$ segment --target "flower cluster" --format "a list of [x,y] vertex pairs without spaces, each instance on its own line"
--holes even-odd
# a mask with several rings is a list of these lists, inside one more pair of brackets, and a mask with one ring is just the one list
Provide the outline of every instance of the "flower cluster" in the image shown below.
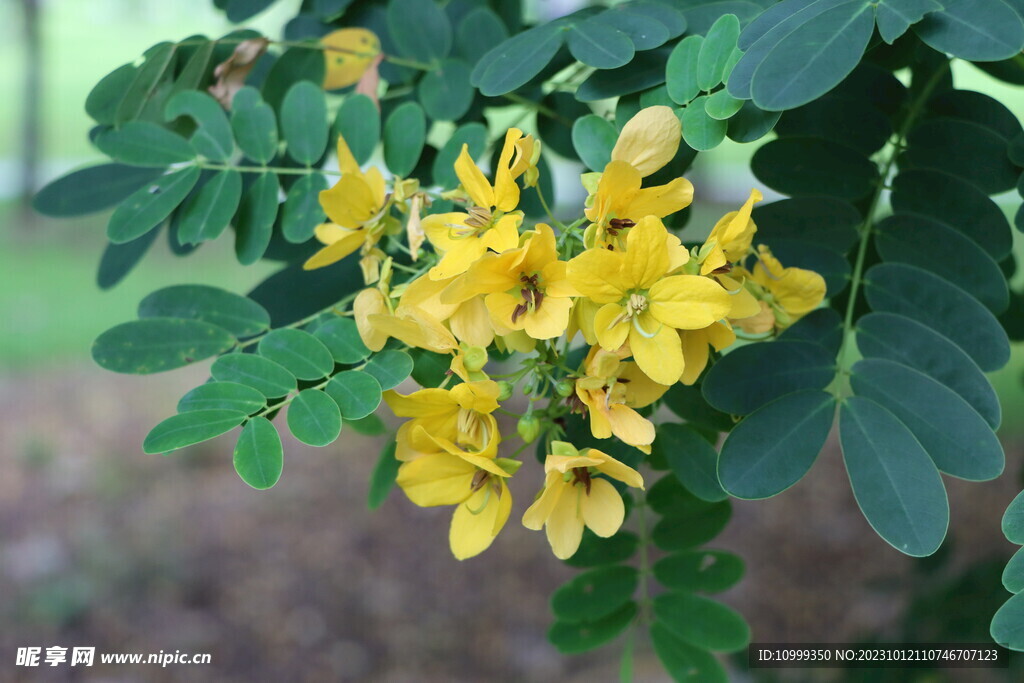
[[[305,264],[308,269],[329,265],[359,250],[367,287],[355,299],[352,312],[365,345],[376,352],[390,342],[452,357],[446,382],[405,395],[390,390],[384,397],[395,415],[408,419],[397,432],[398,483],[412,502],[421,506],[455,505],[450,534],[451,550],[460,560],[485,551],[509,518],[513,506],[508,481],[523,463],[511,457],[498,457],[502,440],[495,414],[520,382],[531,400],[517,427],[524,446],[543,433],[547,445],[544,486],[521,520],[529,529],[545,529],[553,551],[560,558],[570,557],[580,545],[584,526],[605,538],[617,532],[626,514],[619,486],[643,488],[642,476],[633,468],[595,448],[578,449],[563,440],[562,423],[569,412],[586,416],[595,439],[616,438],[647,454],[656,436],[654,424],[639,411],[656,403],[674,383],[695,384],[713,356],[738,340],[770,337],[821,304],[826,284],[818,273],[782,265],[765,245],[756,244],[752,209],[763,197],[756,189],[739,209],[720,218],[703,243],[687,247],[661,220],[690,205],[694,188],[684,177],[648,187],[643,182],[674,159],[681,141],[680,121],[668,106],[644,108],[624,126],[604,171],[582,176],[588,195],[577,222],[524,226],[521,193],[537,184],[540,143],[516,128],[508,130],[491,181],[464,147],[454,166],[460,188],[440,195],[420,188],[418,181],[395,178],[390,193],[378,169],[360,170],[343,139],[337,142],[341,179],[320,198],[330,222],[317,228],[316,237],[326,245]],[[533,354],[509,375],[490,375],[488,352]],[[419,214],[443,202],[462,209]]]

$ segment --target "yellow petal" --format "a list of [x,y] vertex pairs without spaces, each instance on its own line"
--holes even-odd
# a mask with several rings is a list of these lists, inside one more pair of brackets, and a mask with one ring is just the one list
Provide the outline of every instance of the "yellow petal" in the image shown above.
[[[666,385],[674,384],[682,374],[684,365],[679,336],[671,326],[661,324],[646,312],[637,319],[637,323],[630,326],[629,335],[629,344],[639,368],[654,381]],[[637,329],[638,325],[643,332]]]
[[626,380],[625,405],[634,408],[642,408],[661,398],[668,389],[665,385],[659,384],[653,381],[643,373],[635,363],[626,362],[621,364],[622,368],[618,376],[620,380]]
[[524,215],[518,211],[504,215],[496,222],[494,226],[482,234],[479,238],[485,248],[498,253],[517,248],[519,244],[519,235],[518,228]]
[[752,240],[757,228],[751,218],[753,204],[763,199],[762,193],[756,189],[752,189],[748,198],[739,211],[731,212],[722,218],[716,225],[709,236],[709,240],[715,239],[725,252],[726,256],[730,262],[736,262],[740,260],[749,252]]
[[519,279],[519,263],[523,255],[522,250],[516,249],[501,254],[489,253],[484,255],[464,274],[456,279],[442,292],[441,299],[442,303],[460,303],[480,294],[505,291],[517,286]]
[[690,205],[693,197],[693,187],[689,180],[678,178],[665,185],[646,188],[639,190],[629,206],[627,213],[631,216],[639,217],[652,215],[660,218],[674,213]]
[[761,309],[759,301],[754,296],[751,292],[741,285],[726,278],[720,277],[720,282],[729,290],[732,301],[732,305],[728,317],[736,319],[745,318],[759,313]]
[[360,167],[343,136],[339,134],[336,147],[339,169],[343,175],[354,174],[361,174]]
[[[590,457],[578,454],[574,455],[563,455],[549,454],[545,461],[545,471],[548,472],[556,471],[564,474],[577,467],[585,467],[596,466],[602,463],[604,459],[597,457]],[[591,452],[600,453],[593,448]]]
[[579,508],[579,499],[582,492],[582,486],[571,486],[558,497],[545,526],[546,534],[555,556],[563,560],[572,556],[577,550],[581,542],[584,525]]
[[391,411],[398,417],[416,418],[455,413],[458,407],[451,392],[443,389],[431,388],[425,388],[408,395],[402,395],[393,390],[383,392],[383,399],[388,405]]
[[820,274],[812,271],[794,267],[786,268],[783,277],[770,288],[777,301],[791,316],[799,317],[815,309],[822,301],[826,292],[826,283]]
[[446,280],[466,272],[472,264],[485,254],[486,248],[480,239],[471,237],[458,241],[450,250],[445,252],[439,263],[429,271],[429,276],[435,280]]
[[592,448],[586,453],[590,456],[601,461],[597,466],[598,471],[631,487],[644,489],[643,479],[639,472],[607,454]]
[[606,165],[604,170],[600,177],[594,197],[594,206],[586,212],[589,219],[603,224],[613,213],[617,218],[638,220],[641,216],[626,215],[626,211],[641,188],[642,180],[641,174],[632,165],[625,161],[613,161]]
[[507,212],[515,209],[519,201],[520,191],[512,171],[512,159],[516,149],[516,143],[522,136],[522,131],[511,127],[506,133],[505,139],[494,176],[493,203],[485,206],[493,206],[498,210]]
[[658,321],[677,329],[698,329],[706,327],[728,315],[733,303],[729,294],[715,281],[709,278],[693,275],[677,275],[664,278],[651,287],[649,295],[650,303],[649,311]]
[[[311,270],[327,266],[337,262],[356,251],[365,241],[365,231],[347,231],[344,236],[322,248],[310,257],[303,265],[303,270]],[[324,226],[318,226],[318,238],[319,236],[319,228]]]
[[439,214],[430,214],[422,219],[421,226],[428,239],[437,250],[445,252],[455,247],[464,240],[456,239],[451,236],[452,230],[451,225],[462,225],[468,217],[467,213],[452,212]]
[[642,289],[650,288],[668,271],[669,257],[665,247],[668,233],[659,218],[648,216],[639,221],[629,232],[627,239],[627,246],[622,268],[623,277],[631,287]]
[[462,185],[476,206],[487,208],[494,207],[494,191],[484,174],[475,163],[469,153],[467,144],[463,144],[462,150],[454,165],[455,172]]
[[705,330],[689,330],[680,332],[681,344],[685,362],[684,371],[680,379],[683,384],[690,385],[694,384],[707,365],[709,357],[709,348],[707,336]]
[[571,284],[584,296],[599,304],[618,302],[625,296],[625,292],[629,287],[620,274],[620,270],[623,258],[621,254],[602,249],[590,249],[569,261],[567,267],[567,276]]
[[447,453],[440,453],[423,456],[400,465],[396,481],[413,503],[423,507],[458,504],[464,501],[470,496],[473,477],[477,471],[475,467],[462,459]]
[[488,347],[494,339],[494,331],[487,308],[484,303],[483,297],[476,297],[461,304],[448,320],[451,329],[456,338],[472,346]]
[[324,90],[333,90],[353,85],[358,82],[381,50],[379,39],[372,31],[364,28],[344,28],[332,32],[322,37],[320,43],[329,49],[324,49],[325,65],[325,74],[323,84]]
[[581,512],[584,523],[597,535],[603,537],[609,537],[615,534],[623,523],[625,512],[624,506],[621,496],[611,483],[603,479],[592,479],[589,494],[581,497]]
[[548,519],[560,496],[566,490],[567,486],[562,480],[561,473],[553,471],[546,474],[544,487],[535,502],[528,507],[523,516],[522,522],[525,527],[532,530],[540,530]]
[[360,173],[343,175],[334,186],[319,193],[320,204],[330,220],[342,227],[353,229],[359,228],[371,218],[375,216],[380,208],[375,202],[374,192]]
[[622,404],[613,404],[608,407],[607,417],[613,434],[622,441],[633,446],[648,445],[652,443],[655,437],[655,428],[653,424],[630,407]]
[[681,127],[678,119],[672,109],[666,106],[659,105],[642,109],[624,125],[611,155],[612,160],[626,161],[635,167],[643,177],[650,175],[667,164],[675,155],[681,140]]
[[372,351],[380,351],[388,340],[387,335],[381,332],[369,322],[369,316],[377,314],[390,314],[389,310],[383,294],[377,289],[364,289],[356,297],[353,303],[353,313],[359,334],[365,345]]
[[594,330],[599,344],[605,349],[612,351],[619,349],[628,337],[631,326],[629,319],[612,324],[624,313],[624,308],[618,304],[607,304],[596,312],[594,319]]
[[531,337],[538,340],[549,339],[561,336],[568,326],[570,311],[572,307],[572,301],[567,298],[558,298],[546,297],[538,308],[531,312],[527,312],[523,319],[525,332]]

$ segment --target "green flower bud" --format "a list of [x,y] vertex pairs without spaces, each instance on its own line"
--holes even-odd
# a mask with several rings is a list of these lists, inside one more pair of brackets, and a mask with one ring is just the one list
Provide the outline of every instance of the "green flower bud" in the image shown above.
[[485,348],[475,346],[471,346],[464,352],[464,365],[469,372],[476,372],[481,371],[488,361],[488,355]]
[[555,390],[558,395],[563,398],[568,397],[574,393],[575,389],[575,383],[572,381],[563,379],[556,384]]
[[519,435],[525,443],[529,443],[535,440],[540,435],[541,424],[540,420],[532,414],[528,414],[521,417],[517,424],[517,431]]
[[514,385],[510,382],[502,380],[502,381],[497,382],[499,389],[498,401],[503,401],[507,400],[514,394]]

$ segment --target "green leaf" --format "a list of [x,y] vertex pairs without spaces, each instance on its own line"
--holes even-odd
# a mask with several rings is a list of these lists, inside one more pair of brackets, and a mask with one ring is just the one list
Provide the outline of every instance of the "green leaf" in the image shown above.
[[876,224],[877,236],[874,244],[882,258],[887,261],[907,263],[929,271],[954,283],[973,296],[997,315],[1009,306],[1009,293],[1006,280],[995,261],[975,242],[958,231],[930,218],[913,214],[894,214]]
[[854,395],[840,405],[839,434],[844,460],[855,497],[866,519],[880,536],[898,550],[911,556],[922,557],[934,553],[944,540],[949,520],[949,506],[942,480],[935,465],[907,427],[893,414],[877,403]]
[[462,59],[445,59],[437,70],[428,72],[421,78],[418,87],[418,98],[427,116],[434,120],[452,121],[461,118],[469,109],[472,104],[475,92],[469,82],[470,68]]
[[183,202],[180,211],[180,221],[178,225],[178,238],[185,244],[195,244],[215,239],[221,235],[228,226],[240,204],[242,189],[242,180],[240,172],[236,170],[215,172],[212,177],[194,193]]
[[140,118],[151,104],[159,104],[160,92],[159,86],[172,72],[177,54],[177,47],[174,43],[162,42],[147,50],[143,64],[135,70],[134,77],[126,89],[117,107],[113,123],[118,124]]
[[260,13],[272,4],[275,0],[222,0],[218,4],[224,6],[228,20],[233,23],[241,23]]
[[192,90],[178,93],[168,101],[164,113],[166,122],[182,116],[191,117],[195,122],[197,127],[191,138],[192,145],[202,155],[213,161],[226,162],[230,157],[234,149],[231,127],[224,111],[218,102],[206,93]]
[[111,242],[118,244],[130,241],[148,232],[165,220],[183,200],[198,180],[201,170],[196,166],[190,166],[160,177],[132,193],[117,208],[111,216],[107,226],[107,235]]
[[208,40],[202,35],[189,38],[182,42],[191,42],[195,40],[203,40],[201,44],[184,48],[179,44],[178,49],[182,59],[187,58],[168,95],[172,96],[181,91],[200,89],[204,81],[210,74],[210,66],[215,55],[215,51],[219,44],[217,41]]
[[421,349],[409,350],[414,360],[414,367],[412,373],[413,380],[424,387],[439,387],[449,375],[451,359],[451,355],[435,353]]
[[359,335],[356,324],[351,318],[337,317],[329,320],[315,330],[314,336],[322,342],[328,349],[336,362],[344,364],[352,364],[360,362],[366,358],[370,353]]
[[396,350],[386,350],[374,355],[368,362],[364,371],[378,380],[383,390],[392,389],[410,376],[413,368],[413,361],[407,352]]
[[319,193],[327,188],[327,183],[323,175],[318,172],[300,177],[291,187],[281,210],[282,214],[281,225],[283,235],[287,241],[296,244],[305,242],[313,237],[316,226],[324,222],[325,214],[319,201]]
[[709,96],[704,100],[705,112],[713,119],[724,121],[732,117],[742,108],[744,101],[732,97],[726,90],[722,89]]
[[584,103],[643,91],[664,83],[666,76],[666,64],[670,52],[666,47],[637,54],[630,63],[617,69],[596,71],[579,86],[576,93],[576,98]]
[[362,371],[349,370],[336,374],[326,386],[324,390],[337,404],[345,420],[358,420],[366,417],[374,412],[380,404],[382,399],[382,391],[380,382],[373,376]]
[[[932,97],[927,104],[928,111],[934,115],[968,121],[982,126],[1001,137],[1009,144],[1024,134],[1020,121],[1003,103],[985,94],[964,90],[947,90]],[[1018,153],[1015,159],[1014,148],[1011,144],[1010,157],[1017,165],[1024,165],[1024,159]]]
[[849,200],[856,200],[867,196],[874,188],[877,181],[877,167],[863,155],[839,142],[809,137],[787,137],[772,141],[757,149],[751,161],[751,169],[757,178],[766,185],[783,194],[798,196],[824,195]]
[[914,26],[915,33],[926,44],[938,51],[970,61],[996,61],[1012,57],[1024,49],[1024,24],[1018,12],[1009,4],[1000,0],[945,0],[943,9],[930,13],[919,23]]
[[181,413],[199,410],[228,410],[241,412],[250,415],[259,411],[266,407],[266,398],[258,391],[251,387],[233,382],[220,382],[214,381],[199,386],[186,393],[178,402],[177,411]]
[[1024,651],[1024,593],[1018,593],[1010,598],[995,614],[992,621],[990,631],[992,638],[998,645],[1017,651]]
[[323,83],[325,74],[326,64],[322,51],[305,47],[293,47],[285,50],[270,68],[261,88],[261,93],[264,99],[276,112],[280,118],[283,100],[293,84],[305,80],[315,83]]
[[618,132],[613,124],[602,117],[590,113],[578,119],[574,123],[572,129],[572,141],[577,154],[588,169],[601,172],[610,160],[612,151],[618,136]]
[[145,255],[157,237],[159,230],[155,229],[129,242],[122,244],[116,244],[108,243],[101,257],[97,273],[97,284],[101,290],[107,290],[119,283],[138,263]]
[[675,414],[692,424],[717,431],[728,431],[732,429],[734,422],[730,416],[714,408],[709,404],[698,386],[689,386],[677,383],[664,396],[664,403]]
[[673,473],[686,488],[700,499],[712,502],[724,500],[728,497],[718,480],[717,469],[718,453],[710,443],[690,426],[674,423],[661,423],[658,428],[658,434],[653,446],[654,451],[663,455]]
[[165,167],[171,164],[193,160],[196,155],[189,142],[180,136],[154,123],[142,121],[131,121],[118,128],[107,129],[99,134],[95,140],[96,147],[116,161],[137,166]]
[[693,550],[671,554],[657,561],[653,567],[654,576],[660,584],[670,589],[693,592],[716,593],[726,590],[739,582],[745,571],[745,564],[740,557],[730,552],[714,550]]
[[456,129],[440,151],[434,161],[432,176],[434,181],[443,188],[452,189],[458,186],[459,181],[454,171],[454,164],[462,150],[463,145],[467,145],[470,156],[475,160],[483,154],[487,143],[487,128],[480,122],[471,122],[463,125]]
[[162,175],[162,169],[135,167],[112,163],[97,165],[72,172],[53,181],[41,189],[32,200],[33,209],[45,215],[55,217],[66,217],[83,215],[100,211],[118,204],[141,188],[150,184]]
[[638,570],[631,566],[613,565],[589,570],[580,574],[556,590],[551,599],[551,606],[556,618],[565,622],[585,622],[597,620],[614,612],[631,599],[638,585]]
[[628,63],[634,56],[634,45],[628,36],[615,26],[600,19],[601,14],[581,22],[572,24],[567,31],[567,45],[574,58],[586,65],[600,69],[616,68]]
[[698,95],[701,89],[698,83],[698,56],[701,51],[704,38],[698,35],[689,35],[677,44],[669,56],[666,66],[666,84],[668,93],[672,100],[680,105],[686,105]]
[[872,155],[884,146],[893,133],[892,124],[887,116],[868,100],[830,94],[805,105],[786,112],[774,129],[782,137],[812,137],[838,141],[861,152],[866,156]]
[[481,94],[490,97],[502,95],[520,88],[540,73],[551,61],[562,45],[564,34],[564,27],[559,21],[539,24],[535,27],[513,36],[494,47],[479,60],[471,75],[470,83],[478,88]]
[[1024,492],[1020,492],[1013,500],[1007,508],[1003,516],[1001,523],[1001,528],[1004,535],[1010,542],[1019,545],[1024,545]]
[[473,65],[495,46],[500,44],[508,38],[508,30],[499,16],[486,6],[479,6],[467,13],[459,24],[454,48]]
[[764,4],[757,4],[760,0],[751,1],[747,0],[711,0],[707,2],[687,6],[681,11],[688,24],[687,33],[705,35],[717,19],[724,14],[730,13],[739,17],[741,24],[746,24],[764,10]]
[[663,551],[677,551],[689,549],[705,544],[716,537],[724,529],[731,517],[731,506],[727,500],[717,503],[709,504],[682,516],[668,516],[656,523],[652,531],[651,538],[654,544]]
[[417,0],[390,0],[387,9],[387,25],[391,38],[401,55],[423,62],[429,62],[446,57],[452,49],[452,27],[447,16],[436,3]]
[[659,18],[642,11],[637,11],[636,5],[632,3],[624,3],[609,8],[593,17],[592,21],[602,22],[619,30],[626,34],[638,51],[656,48],[664,44],[670,37],[669,29]]
[[118,108],[136,75],[137,69],[133,64],[124,64],[102,78],[90,91],[85,102],[85,109],[87,114],[100,124],[114,124]]
[[770,244],[774,255],[787,267],[792,266],[812,270],[820,274],[825,281],[827,290],[826,297],[831,298],[842,292],[849,282],[851,271],[850,261],[841,254],[833,249],[801,240],[791,240],[775,239]]
[[211,439],[227,432],[241,424],[247,417],[246,413],[233,410],[197,410],[178,414],[164,420],[151,430],[144,440],[143,451],[148,454],[162,454]]
[[796,483],[807,473],[824,444],[832,425],[836,399],[832,395],[818,390],[807,390],[786,395],[758,409],[735,427],[722,446],[719,461],[719,477],[724,489],[737,498],[758,499],[774,496]]
[[858,230],[863,222],[860,212],[846,201],[828,197],[799,197],[754,206],[752,217],[758,228],[757,237],[772,246],[776,240],[800,240],[815,244],[843,253],[847,252],[858,240]]
[[941,171],[967,180],[987,194],[995,194],[1015,188],[1019,171],[1008,158],[1006,140],[986,127],[968,121],[946,118],[933,118],[920,123],[913,128],[907,138],[909,148],[900,158],[901,168],[926,168]]
[[703,383],[704,395],[712,406],[727,413],[745,415],[784,395],[803,390],[822,389],[833,380],[836,370],[835,356],[818,344],[798,341],[774,341],[776,342],[751,344],[736,349],[726,354],[710,369]]
[[245,86],[238,91],[233,98],[230,122],[234,137],[243,153],[258,164],[268,164],[277,153],[278,144],[277,121],[273,108],[264,102],[258,91],[250,86]]
[[905,317],[886,313],[870,313],[857,320],[857,348],[864,357],[890,360],[921,372],[951,389],[978,411],[994,431],[1001,423],[1001,409],[997,395],[988,380],[974,361],[962,350],[946,338],[922,324]]
[[394,109],[384,125],[383,139],[385,163],[390,171],[397,176],[405,177],[412,173],[422,153],[426,137],[426,121],[423,110],[416,102],[405,102]]
[[211,374],[214,380],[240,383],[256,389],[268,398],[276,398],[284,396],[297,387],[296,377],[281,365],[266,358],[252,354],[240,353],[233,353],[218,358],[211,367]]
[[897,175],[893,181],[892,202],[894,213],[914,213],[924,215],[957,230],[976,242],[997,262],[1002,261],[1010,252],[1012,245],[1012,234],[1006,216],[998,206],[983,192],[964,180],[940,172],[929,170],[908,170]]
[[748,99],[734,116],[729,119],[727,135],[731,140],[742,143],[752,142],[761,138],[771,131],[779,120],[781,113],[763,111]]
[[270,242],[279,205],[278,200],[279,186],[276,174],[268,172],[257,175],[243,197],[234,220],[236,235],[235,249],[238,260],[243,265],[250,265],[258,261],[264,254]]
[[1003,472],[1005,460],[1002,447],[989,425],[966,401],[950,389],[921,372],[888,360],[872,358],[859,361],[852,369],[851,384],[855,394],[871,399],[890,411],[909,429],[940,470],[953,476],[972,481],[991,480]]
[[328,134],[327,107],[324,92],[321,88],[309,81],[300,81],[292,86],[285,95],[281,107],[281,129],[287,145],[288,154],[298,162],[308,167],[315,163],[324,153],[327,144]]
[[1013,555],[1002,573],[1002,582],[1007,591],[1013,593],[1019,593],[1024,590],[1024,547]]
[[692,645],[682,640],[661,623],[656,621],[651,625],[650,632],[653,647],[658,658],[674,681],[692,683],[728,683],[728,675],[717,659],[706,650]]
[[736,47],[736,43],[740,32],[740,24],[738,18],[732,14],[722,14],[710,28],[700,48],[697,63],[697,80],[700,90],[709,92],[723,81],[726,66]]
[[390,440],[384,447],[371,475],[368,496],[368,506],[370,510],[375,510],[383,504],[391,490],[394,488],[400,463],[395,456],[396,444],[394,440]]
[[243,429],[233,453],[233,465],[241,480],[255,489],[263,490],[274,486],[280,478],[283,467],[283,449],[279,434],[273,424],[266,417],[257,417],[250,420]]
[[344,138],[358,164],[364,164],[370,159],[377,144],[380,140],[381,132],[380,113],[370,98],[365,95],[356,93],[347,97],[338,110],[334,124],[334,133]]
[[891,44],[905,33],[912,24],[916,24],[928,13],[942,9],[942,5],[935,0],[882,0],[875,8],[875,18],[879,33],[885,42]]
[[239,338],[251,336],[268,329],[270,324],[269,314],[260,305],[248,298],[216,287],[201,285],[178,285],[164,288],[153,292],[143,299],[138,308],[138,317],[143,318],[163,317],[168,318],[185,318],[199,320],[219,326]]
[[695,99],[683,109],[680,118],[682,126],[683,139],[690,147],[698,151],[708,151],[719,145],[724,139],[728,126],[727,122],[715,119],[708,115],[706,108],[707,96],[702,95]]
[[569,566],[580,568],[585,568],[619,564],[626,561],[634,555],[639,545],[639,538],[632,532],[620,530],[612,536],[607,538],[599,537],[588,529],[584,533],[581,543],[577,551],[569,558],[564,561]]
[[105,369],[120,373],[137,374],[148,374],[175,369],[229,350],[236,344],[235,338],[224,329],[203,321],[171,318],[148,318],[143,320],[131,321],[118,325],[101,334],[92,345],[92,356],[96,363]]
[[274,329],[259,340],[258,349],[260,355],[281,365],[298,379],[311,380],[321,379],[331,373],[334,367],[334,360],[328,348],[311,334],[302,330],[289,328]]
[[325,446],[335,441],[342,431],[342,419],[337,403],[319,389],[306,389],[297,394],[289,405],[287,416],[288,426],[295,438],[308,445],[319,447]]
[[1008,362],[1010,350],[1006,334],[995,317],[974,298],[956,286],[929,272],[913,266],[893,263],[884,263],[872,267],[865,275],[867,301],[873,310],[899,314],[926,325],[949,339],[962,349],[986,372],[997,370]]
[[777,111],[789,109],[808,103],[832,89],[858,65],[874,29],[872,5],[865,0],[849,0],[803,22],[774,46],[759,63],[753,75],[750,92],[756,105],[763,109]]
[[750,629],[741,616],[730,608],[714,600],[693,594],[680,592],[671,592],[654,597],[653,608],[655,619],[680,639],[694,646],[718,652],[733,652],[746,647],[750,639]]
[[[683,34],[687,28],[687,20],[680,10],[660,2],[651,2],[643,0],[631,2],[628,6],[628,13],[633,14],[641,14],[658,22],[668,33],[668,39],[675,38]],[[608,15],[613,17],[616,15]]]
[[563,654],[575,654],[594,649],[616,637],[631,624],[637,613],[637,603],[630,601],[616,611],[596,621],[584,622],[575,622],[555,621],[549,630],[547,635],[550,642]]
[[829,308],[822,308],[811,312],[786,329],[777,338],[782,341],[805,341],[814,343],[821,346],[834,356],[838,354],[843,340],[843,319],[835,309]]
[[371,414],[363,418],[356,420],[343,420],[344,424],[349,425],[356,433],[367,436],[380,436],[386,432],[387,428],[383,421],[375,414]]

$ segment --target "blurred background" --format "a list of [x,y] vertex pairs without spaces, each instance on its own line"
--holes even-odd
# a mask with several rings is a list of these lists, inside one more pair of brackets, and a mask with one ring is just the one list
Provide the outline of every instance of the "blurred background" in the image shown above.
[[[119,287],[102,293],[94,283],[107,215],[55,222],[32,213],[27,199],[41,184],[100,157],[88,144],[84,98],[98,79],[159,40],[226,33],[230,26],[209,0],[9,0],[0,9],[0,212],[0,680],[82,680],[81,669],[19,669],[14,666],[17,647],[95,646],[98,652],[209,652],[214,663],[203,666],[94,666],[86,678],[103,680],[586,681],[617,681],[617,645],[583,657],[562,657],[545,640],[550,592],[575,573],[553,558],[543,538],[511,522],[487,554],[461,564],[447,553],[448,509],[417,509],[395,492],[377,513],[366,510],[367,482],[382,441],[353,434],[323,450],[290,441],[284,477],[270,492],[254,492],[233,472],[229,440],[216,440],[166,458],[142,455],[140,445],[149,427],[173,412],[178,396],[205,379],[205,367],[146,378],[114,375],[96,368],[89,355],[90,343],[102,330],[132,317],[139,300],[157,287],[202,282],[244,293],[272,272],[273,266],[239,267],[225,238],[178,260],[161,241]],[[953,521],[947,543],[937,556],[915,562],[877,538],[857,509],[834,441],[802,484],[769,501],[736,503],[733,523],[713,545],[737,551],[748,562],[747,578],[724,597],[752,623],[755,641],[987,642],[990,617],[1007,596],[998,577],[1014,549],[1000,534],[1001,513],[1021,487],[1024,351],[1017,347],[1011,365],[993,378],[1003,398],[1007,473],[999,480],[975,485],[947,478]],[[691,230],[707,230],[716,216],[742,202],[754,182],[745,165],[753,148],[730,143],[699,159],[692,175],[699,195]],[[988,92],[1024,115],[1024,94],[959,64],[958,85]],[[890,672],[891,680],[1020,680],[1014,671]],[[729,664],[738,680],[860,680],[837,671],[751,675],[739,658]],[[299,2],[282,2],[250,23],[273,37],[295,12]],[[637,680],[665,680],[643,643],[636,664]],[[531,481],[512,482],[518,514],[533,494]],[[569,3],[543,3],[538,13],[561,13]],[[571,183],[579,170],[564,162],[556,171]],[[1019,199],[1008,194],[1001,203],[1012,213]],[[885,671],[869,671],[872,680],[884,680]]]

